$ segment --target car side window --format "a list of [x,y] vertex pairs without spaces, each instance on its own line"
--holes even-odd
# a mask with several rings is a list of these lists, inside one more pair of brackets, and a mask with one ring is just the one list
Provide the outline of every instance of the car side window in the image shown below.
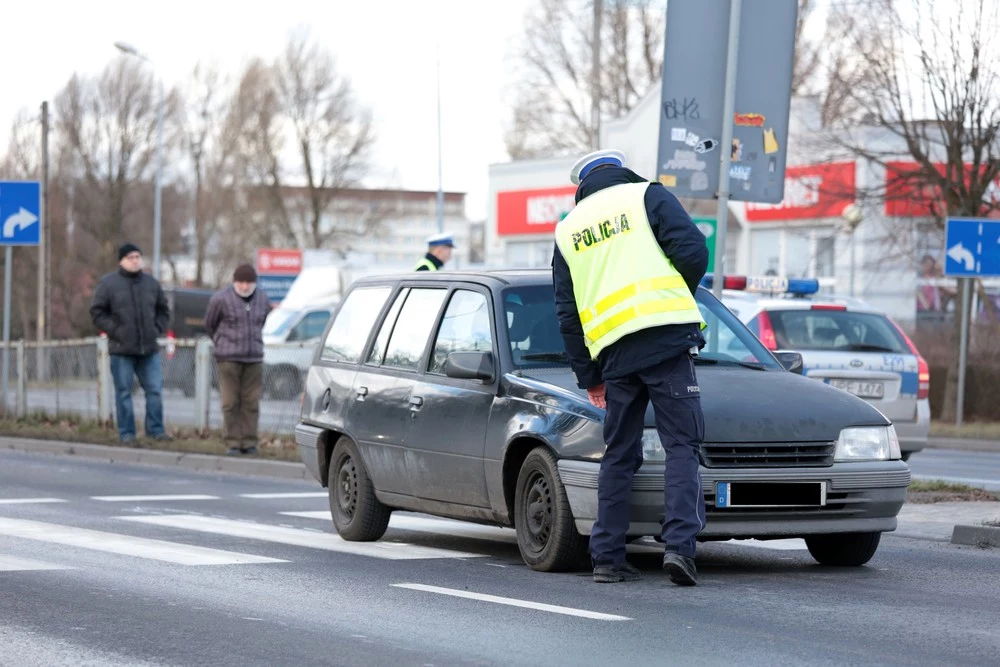
[[409,292],[409,288],[403,288],[397,296],[385,318],[366,361],[369,364],[379,365],[383,363],[389,339],[394,327],[399,312]]
[[409,370],[419,370],[421,361],[429,336],[447,292],[445,289],[425,288],[413,288],[407,297],[391,334],[385,356],[384,365]]
[[312,311],[307,314],[295,327],[286,340],[290,342],[312,340],[321,337],[331,314],[327,311]]
[[487,352],[493,350],[490,322],[490,312],[486,296],[478,292],[467,290],[457,290],[452,295],[440,326],[430,362],[429,372],[443,375],[447,358],[451,352]]
[[332,326],[324,342],[321,357],[326,360],[354,363],[359,361],[370,331],[391,291],[391,287],[366,287],[355,289],[348,295],[338,311]]

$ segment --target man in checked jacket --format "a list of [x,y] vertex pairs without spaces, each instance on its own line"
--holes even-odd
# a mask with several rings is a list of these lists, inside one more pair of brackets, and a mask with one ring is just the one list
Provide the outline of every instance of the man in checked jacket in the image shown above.
[[219,372],[219,381],[224,420],[225,438],[230,456],[257,453],[259,410],[263,379],[262,374],[264,350],[262,330],[270,309],[269,300],[265,292],[256,286],[257,276],[253,266],[245,264],[235,269],[232,285],[214,295],[210,301],[205,318],[205,327],[214,344],[214,352]]

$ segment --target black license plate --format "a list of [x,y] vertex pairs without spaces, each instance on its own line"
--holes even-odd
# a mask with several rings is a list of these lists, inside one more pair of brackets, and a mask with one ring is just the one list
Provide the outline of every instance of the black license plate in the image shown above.
[[716,508],[770,508],[793,507],[818,507],[826,505],[826,482],[718,482],[716,493]]

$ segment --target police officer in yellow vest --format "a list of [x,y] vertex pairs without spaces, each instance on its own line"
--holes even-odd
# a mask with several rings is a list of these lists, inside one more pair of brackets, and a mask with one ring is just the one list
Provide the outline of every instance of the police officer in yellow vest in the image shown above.
[[656,426],[665,453],[664,516],[662,536],[665,547],[663,567],[677,585],[695,585],[698,579],[694,562],[697,536],[706,523],[698,460],[704,424],[693,357],[705,343],[701,332],[704,322],[693,295],[708,266],[708,252],[704,236],[674,196],[658,183],[651,183],[624,167],[624,154],[608,149],[584,156],[572,167],[571,181],[578,186],[575,208],[556,226],[552,268],[559,325],[578,385],[586,389],[592,405],[606,410],[603,434],[606,445],[598,480],[598,515],[589,538],[594,580],[602,584],[638,580],[640,571],[626,561],[626,534],[629,526],[633,475],[643,463],[642,437],[646,410],[651,402]]
[[436,271],[441,269],[446,262],[450,260],[454,248],[453,235],[446,233],[431,236],[427,239],[428,249],[423,259],[414,268],[415,271]]

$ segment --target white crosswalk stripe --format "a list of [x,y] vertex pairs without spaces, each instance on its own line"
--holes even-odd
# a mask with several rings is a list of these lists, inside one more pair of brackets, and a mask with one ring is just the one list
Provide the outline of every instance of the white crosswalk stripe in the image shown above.
[[0,554],[0,572],[23,571],[65,570],[74,568],[66,566],[29,559],[21,558]]
[[348,542],[335,534],[252,522],[193,515],[164,515],[158,516],[119,517],[122,521],[127,521],[265,541],[315,549],[393,560],[463,558],[477,558],[485,555],[452,550],[420,546],[386,540],[375,542]]
[[167,541],[143,538],[114,533],[21,519],[0,518],[0,535],[26,539],[184,565],[194,566],[269,563],[288,562],[279,559],[195,546]]
[[218,496],[195,494],[180,494],[172,495],[166,494],[164,495],[99,496],[92,496],[91,499],[106,502],[146,502],[169,501],[204,500],[219,500]]
[[288,499],[311,498],[328,498],[328,492],[323,491],[321,492],[304,492],[282,493],[260,493],[240,494],[240,497],[251,499]]
[[0,505],[10,505],[33,504],[44,504],[63,503],[67,501],[57,498],[40,497],[38,498],[12,498],[0,499]]
[[[410,531],[439,534],[451,536],[473,538],[512,543],[516,543],[516,532],[512,529],[447,519],[443,519],[415,516],[406,514],[394,513],[390,519],[389,528]],[[332,517],[329,511],[301,511],[279,512],[283,515],[322,520],[330,522]]]

